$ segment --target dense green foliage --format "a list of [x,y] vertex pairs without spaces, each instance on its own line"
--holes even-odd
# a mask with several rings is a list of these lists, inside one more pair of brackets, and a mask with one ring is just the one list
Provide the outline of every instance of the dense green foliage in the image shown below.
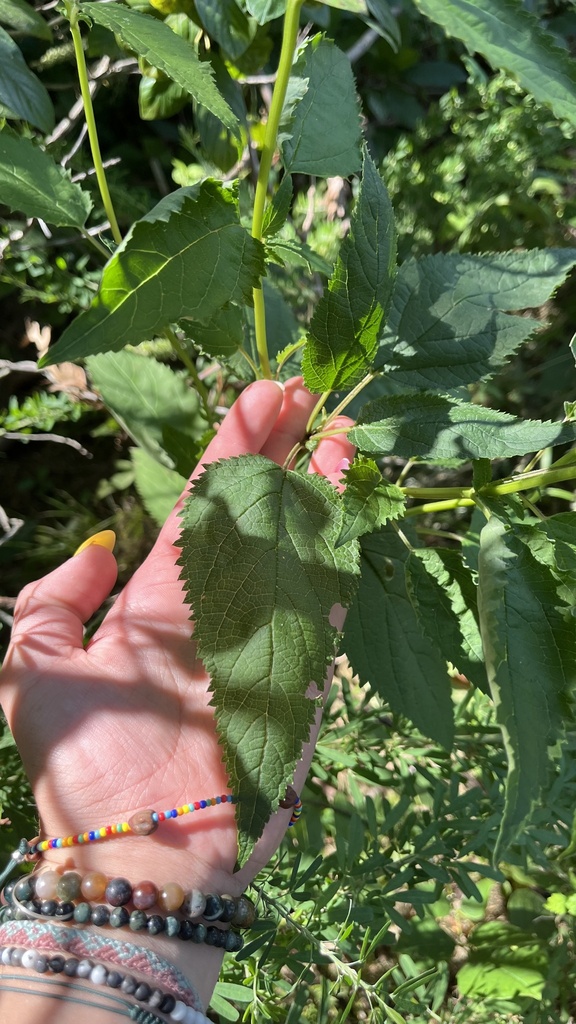
[[[278,0],[160,0],[110,4],[66,2],[56,17],[19,0],[1,0],[0,19],[0,300],[8,331],[0,347],[0,573],[0,627],[7,627],[18,587],[65,557],[92,530],[112,525],[118,532],[121,583],[139,562],[237,391],[255,376],[303,374],[320,403],[295,467],[300,471],[337,410],[358,418],[351,437],[362,452],[347,472],[344,500],[320,482],[251,457],[211,468],[187,507],[181,561],[191,605],[207,598],[198,622],[199,651],[210,670],[231,779],[243,786],[241,851],[246,854],[280,795],[308,731],[313,705],[304,698],[310,679],[320,683],[335,640],[325,618],[336,596],[349,607],[339,668],[305,798],[307,815],[255,886],[262,913],[251,943],[227,968],[212,1005],[222,1020],[421,1022],[569,1021],[574,1013],[574,749],[572,708],[575,673],[574,358],[568,345],[575,305],[563,284],[576,262],[572,140],[576,118],[576,12],[570,2],[470,0],[334,0],[334,5]],[[13,821],[0,834],[5,855],[22,832],[34,833],[31,802],[13,746],[3,735],[0,807]],[[207,582],[206,552],[230,579],[225,601]],[[273,686],[267,721],[244,715],[270,678]],[[238,737],[254,729],[255,763],[240,763]],[[257,493],[268,527],[253,537],[250,513]],[[291,673],[288,647],[307,665],[305,677]],[[78,73],[86,111],[86,134],[75,103]],[[222,627],[234,620],[234,648],[222,649]],[[279,648],[272,635],[279,621],[290,639]],[[266,682],[254,672],[255,660],[270,663]]]

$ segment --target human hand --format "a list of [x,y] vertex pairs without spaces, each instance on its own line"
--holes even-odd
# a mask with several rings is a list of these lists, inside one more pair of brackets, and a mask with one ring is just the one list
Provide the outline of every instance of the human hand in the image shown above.
[[[93,544],[43,579],[26,587],[17,602],[12,641],[0,680],[0,697],[32,784],[44,836],[67,835],[125,819],[141,807],[161,810],[225,792],[228,786],[209,701],[209,681],[190,641],[189,609],[184,603],[177,563],[180,501],[161,531],[152,552],[121,593],[87,647],[83,648],[83,625],[109,595],[116,578],[116,560],[107,549]],[[236,830],[232,806],[222,805],[166,823],[147,839],[129,835],[71,849],[49,851],[44,858],[62,866],[68,861],[80,870],[97,867],[108,874],[129,874],[131,878],[184,879],[188,885],[238,893],[275,851],[289,821],[291,811],[281,810],[272,818],[249,863],[236,875],[232,874],[236,857]],[[281,464],[302,435],[317,399],[305,390],[299,378],[281,388],[272,381],[259,381],[247,388],[232,407],[192,479],[211,461],[246,453],[260,453]],[[311,467],[336,484],[340,475],[336,468],[354,450],[343,434],[320,443]],[[314,743],[309,743],[297,770],[295,785],[301,787],[308,769]]]

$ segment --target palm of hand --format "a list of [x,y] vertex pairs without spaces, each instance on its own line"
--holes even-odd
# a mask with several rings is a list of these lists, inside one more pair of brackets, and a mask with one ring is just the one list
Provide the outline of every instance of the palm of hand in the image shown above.
[[[174,540],[178,535],[177,507],[162,530],[153,551],[122,592],[87,648],[82,648],[82,625],[111,591],[117,572],[112,553],[93,545],[23,592],[16,612],[13,642],[4,665],[0,695],[35,792],[44,836],[66,835],[122,820],[141,807],[161,810],[226,792],[228,786],[209,701],[209,678],[194,654],[188,608],[184,605]],[[202,464],[246,452],[261,452],[281,464],[302,434],[315,401],[297,380],[288,383],[284,394],[271,382],[259,382],[241,395],[208,450]],[[231,805],[193,813],[162,826],[151,839],[166,870],[180,863],[183,849],[194,854],[198,877],[220,871],[222,884],[237,891],[273,853],[289,820],[289,811],[280,811],[268,825],[252,861],[233,883],[230,877],[236,859],[236,832]],[[101,842],[101,856],[111,873],[122,869],[127,850],[133,864],[139,860],[139,842],[150,862],[150,845],[133,836]],[[336,465],[352,451],[345,438],[333,438],[318,449],[314,469],[337,479]],[[74,847],[74,863],[78,864],[85,847]],[[312,750],[298,773],[304,777]]]

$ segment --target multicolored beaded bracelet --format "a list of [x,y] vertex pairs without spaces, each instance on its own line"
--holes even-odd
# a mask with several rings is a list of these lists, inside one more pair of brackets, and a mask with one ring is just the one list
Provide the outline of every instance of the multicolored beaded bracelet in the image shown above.
[[0,963],[12,967],[19,967],[42,974],[49,972],[56,974],[63,974],[69,978],[80,978],[95,985],[118,990],[150,1008],[164,1014],[175,1021],[180,1021],[186,1024],[204,1024],[207,1020],[204,1014],[178,1000],[169,992],[149,985],[128,974],[124,974],[114,968],[110,970],[102,964],[89,959],[79,959],[58,954],[52,955],[36,948],[11,946],[0,948]]
[[237,797],[231,794],[223,794],[217,796],[189,803],[160,812],[148,809],[137,812],[126,821],[111,824],[72,835],[35,841],[27,844],[26,856],[33,856],[46,852],[50,849],[65,848],[89,843],[112,837],[118,837],[126,834],[149,835],[155,832],[161,822],[171,820],[189,813],[226,803],[232,804],[238,802]]

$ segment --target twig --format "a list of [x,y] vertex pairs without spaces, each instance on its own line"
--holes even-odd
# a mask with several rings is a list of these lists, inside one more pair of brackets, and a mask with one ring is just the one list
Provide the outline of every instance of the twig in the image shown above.
[[47,433],[45,434],[29,434],[18,432],[5,431],[0,433],[0,439],[18,440],[23,442],[34,441],[51,441],[65,444],[73,448],[87,458],[92,458],[92,454],[75,440],[64,436]]

